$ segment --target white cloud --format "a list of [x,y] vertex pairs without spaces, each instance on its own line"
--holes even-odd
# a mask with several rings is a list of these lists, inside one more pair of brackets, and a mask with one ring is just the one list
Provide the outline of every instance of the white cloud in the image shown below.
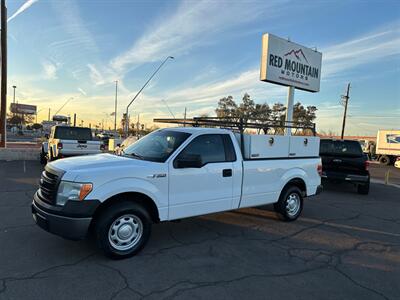
[[87,96],[86,90],[85,92],[82,88],[78,87],[78,91],[84,96]]
[[112,59],[111,63],[111,67],[119,71],[125,70],[147,62],[160,61],[169,55],[176,56],[184,54],[189,50],[196,46],[203,45],[211,42],[214,43],[216,39],[216,34],[245,23],[248,23],[258,18],[267,11],[270,16],[277,14],[273,7],[279,2],[262,3],[260,8],[260,2],[251,4],[235,1],[228,3],[221,1],[183,1],[179,6],[176,13],[149,28],[140,39],[135,42],[129,50]]
[[55,63],[48,61],[44,61],[42,62],[43,72],[43,78],[48,80],[52,80],[57,79],[57,71],[60,65],[59,63]]
[[7,19],[7,22],[9,22],[20,14],[26,10],[36,2],[39,0],[29,0],[25,2],[12,16]]
[[323,56],[322,67],[322,75],[323,79],[336,76],[343,72],[354,68],[358,66],[379,61],[381,60],[400,55],[400,31],[399,27],[395,25],[390,25],[391,28],[367,34],[349,41],[338,44],[322,49]]

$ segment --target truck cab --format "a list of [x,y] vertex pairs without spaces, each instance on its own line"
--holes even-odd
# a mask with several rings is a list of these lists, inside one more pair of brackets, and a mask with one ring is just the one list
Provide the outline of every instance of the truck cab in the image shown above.
[[95,154],[101,153],[101,147],[102,143],[93,139],[91,128],[68,126],[70,125],[61,124],[52,127],[47,145],[47,150],[48,160],[51,161],[61,158],[73,156]]
[[321,162],[318,156],[319,141],[318,137],[283,137],[259,135],[241,137],[230,130],[214,128],[179,127],[160,129],[147,135],[125,149],[120,156],[109,154],[101,154],[88,157],[77,157],[60,160],[48,164],[43,172],[40,187],[36,193],[32,205],[33,217],[39,226],[52,233],[73,239],[85,238],[91,228],[100,247],[108,257],[122,258],[134,255],[144,246],[149,236],[152,223],[167,221],[254,206],[272,204],[283,220],[294,221],[300,216],[303,206],[303,199],[321,192],[320,178]]

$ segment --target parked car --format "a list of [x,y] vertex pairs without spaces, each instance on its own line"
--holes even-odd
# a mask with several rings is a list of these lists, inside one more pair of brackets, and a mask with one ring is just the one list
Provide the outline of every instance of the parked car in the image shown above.
[[122,155],[124,150],[125,149],[129,146],[137,141],[139,139],[135,136],[129,136],[129,137],[123,140],[121,144],[117,145],[114,149],[114,153],[118,155]]
[[75,127],[62,124],[60,125],[53,126],[48,141],[43,143],[42,148],[41,161],[45,156],[50,161],[62,158],[73,156],[93,154],[101,153],[102,142],[97,140],[93,140],[91,129],[83,127]]
[[150,235],[151,223],[172,220],[247,207],[258,206],[273,203],[276,211],[287,221],[295,221],[302,212],[304,198],[315,195],[321,191],[320,179],[321,161],[318,155],[319,137],[251,135],[239,136],[228,130],[212,128],[183,128],[161,129],[147,135],[125,149],[122,155],[102,154],[86,157],[67,158],[47,164],[41,178],[39,190],[35,193],[32,205],[33,218],[40,227],[52,233],[71,239],[81,239],[87,236],[89,228],[93,229],[97,242],[105,254],[113,258],[122,258],[134,255],[144,246]]
[[363,194],[368,194],[370,185],[370,176],[368,168],[369,165],[367,155],[363,152],[359,141],[349,140],[320,139],[320,154],[322,161],[322,178],[333,181],[337,181],[348,182],[356,185],[358,193]]

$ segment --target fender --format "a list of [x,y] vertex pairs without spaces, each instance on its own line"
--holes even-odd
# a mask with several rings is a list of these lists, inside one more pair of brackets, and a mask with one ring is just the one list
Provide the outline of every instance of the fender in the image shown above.
[[148,181],[140,178],[134,177],[126,177],[124,178],[120,178],[106,182],[99,186],[95,186],[92,192],[88,195],[88,199],[93,199],[98,200],[103,203],[108,199],[118,194],[128,192],[135,192],[143,194],[147,196],[153,200],[158,210],[160,221],[168,219],[168,193],[157,188],[155,185]]
[[287,183],[291,180],[297,178],[299,178],[303,180],[306,186],[306,194],[309,187],[308,182],[308,178],[307,174],[303,169],[299,168],[294,168],[290,169],[282,175],[281,180],[281,185],[280,190],[282,190]]

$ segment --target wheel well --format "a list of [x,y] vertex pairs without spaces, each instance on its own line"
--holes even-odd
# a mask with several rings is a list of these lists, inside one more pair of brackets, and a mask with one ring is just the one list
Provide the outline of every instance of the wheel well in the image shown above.
[[303,179],[299,178],[294,178],[287,182],[282,190],[282,191],[286,189],[287,187],[291,186],[295,186],[299,188],[302,192],[302,196],[304,197],[308,194],[307,193],[306,185]]
[[152,199],[148,196],[144,194],[136,192],[127,192],[125,193],[121,193],[113,196],[102,203],[97,209],[92,220],[96,220],[97,216],[101,214],[104,210],[116,203],[123,201],[128,201],[138,203],[144,207],[148,212],[151,218],[154,223],[159,223],[159,213],[156,205]]

